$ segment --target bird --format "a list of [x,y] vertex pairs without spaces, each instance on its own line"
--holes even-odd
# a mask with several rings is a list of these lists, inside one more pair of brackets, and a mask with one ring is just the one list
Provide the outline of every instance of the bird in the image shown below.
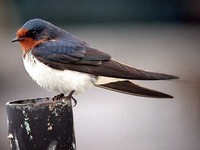
[[84,92],[91,87],[94,86],[114,91],[131,95],[155,98],[173,98],[173,96],[158,91],[143,87],[134,83],[133,80],[165,80],[178,79],[178,76],[141,70],[122,63],[114,59],[107,53],[94,48],[74,35],[60,28],[49,22],[38,18],[28,20],[17,32],[16,37],[11,42],[19,42],[22,49],[22,57],[25,69],[36,83],[48,91],[56,92],[58,95],[54,96],[53,100],[64,98],[73,99],[77,103],[76,99],[73,96],[73,94],[79,94]]

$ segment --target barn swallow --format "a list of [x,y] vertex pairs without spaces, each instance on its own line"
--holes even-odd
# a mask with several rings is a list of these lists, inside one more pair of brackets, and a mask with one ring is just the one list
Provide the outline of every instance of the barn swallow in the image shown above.
[[27,22],[17,31],[16,37],[11,42],[19,42],[23,51],[23,62],[26,70],[32,78],[38,84],[45,89],[51,91],[58,93],[63,93],[54,98],[63,97],[65,93],[67,98],[73,98],[72,93],[76,94],[84,92],[85,90],[94,85],[103,88],[127,94],[141,96],[156,98],[174,98],[167,94],[157,91],[145,88],[135,84],[131,80],[163,80],[178,79],[178,77],[176,76],[140,70],[121,63],[115,60],[108,54],[91,47],[72,34],[42,19],[32,19]]

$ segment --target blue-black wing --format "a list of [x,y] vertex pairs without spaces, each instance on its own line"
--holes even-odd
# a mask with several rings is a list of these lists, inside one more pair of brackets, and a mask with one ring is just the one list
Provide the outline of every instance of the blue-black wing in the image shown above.
[[75,64],[100,65],[102,61],[109,60],[111,59],[110,55],[87,46],[83,43],[69,43],[61,41],[51,41],[43,43],[32,49],[32,53],[35,57],[45,59],[45,61],[49,61],[49,62],[53,61],[58,63],[67,64]]
[[149,72],[137,69],[123,64],[111,59],[110,55],[105,53],[89,47],[83,44],[76,44],[68,45],[70,44],[55,42],[47,42],[39,45],[32,49],[32,54],[41,62],[52,68],[60,70],[67,70],[65,69],[82,72],[99,76],[113,77],[117,78],[141,80],[163,80],[174,79],[179,78],[175,76],[159,73]]

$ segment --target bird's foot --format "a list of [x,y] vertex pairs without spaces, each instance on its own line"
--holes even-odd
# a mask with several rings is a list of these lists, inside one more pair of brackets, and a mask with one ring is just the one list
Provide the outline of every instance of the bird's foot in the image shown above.
[[52,100],[54,101],[63,99],[64,97],[65,99],[65,96],[62,92],[61,94],[59,94],[55,96],[54,96]]
[[71,95],[73,95],[75,91],[74,90],[72,91],[71,92],[68,96],[65,96],[65,99],[69,100],[73,100],[74,104],[73,106],[74,108],[77,104],[77,100]]
[[66,100],[73,100],[74,104],[73,106],[74,108],[77,104],[77,100],[71,95],[73,95],[75,91],[73,89],[73,92],[72,90],[68,96],[66,96],[62,93],[55,96],[54,96],[52,100],[54,101],[59,100],[65,99]]

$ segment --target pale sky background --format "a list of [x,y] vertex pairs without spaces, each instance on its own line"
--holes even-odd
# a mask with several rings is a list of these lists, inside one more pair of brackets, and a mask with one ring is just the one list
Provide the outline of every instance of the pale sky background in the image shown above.
[[[123,149],[130,150],[169,150],[198,150],[200,139],[200,111],[199,107],[200,101],[200,71],[199,67],[200,63],[199,59],[200,53],[199,49],[200,29],[198,26],[180,26],[171,24],[167,25],[130,25],[98,26],[88,26],[80,27],[62,26],[66,29],[86,41],[92,46],[111,54],[116,59],[122,62],[127,63],[141,69],[152,71],[156,71],[180,76],[180,80],[174,81],[156,81],[136,82],[145,86],[165,92],[174,96],[174,99],[162,99],[144,98],[126,95],[97,88],[90,89],[84,94],[77,97],[78,104],[74,109],[74,116],[77,148],[81,150],[93,149],[98,150],[104,149],[107,150],[119,150]],[[44,90],[34,83],[25,70],[22,63],[21,54],[21,50],[18,44],[13,44],[9,42],[15,35],[16,29],[6,30],[1,30],[0,38],[1,42],[0,48],[2,52],[0,56],[0,66],[1,70],[0,81],[1,116],[0,129],[0,144],[3,149],[7,149],[8,145],[6,124],[5,103],[11,100],[52,96],[56,93],[51,93]]]

